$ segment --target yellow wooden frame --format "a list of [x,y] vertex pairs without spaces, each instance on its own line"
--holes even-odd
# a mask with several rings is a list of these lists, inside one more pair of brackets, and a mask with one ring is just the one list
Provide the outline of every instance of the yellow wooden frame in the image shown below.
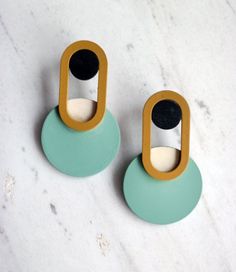
[[[186,167],[188,163],[189,159],[189,149],[190,127],[190,112],[188,104],[182,96],[175,92],[166,90],[166,91],[157,92],[149,98],[145,104],[143,112],[143,129],[142,134],[143,132],[142,141],[142,159],[143,165],[147,173],[151,176],[156,179],[165,181],[173,179],[182,174]],[[163,172],[159,171],[152,165],[151,160],[151,120],[152,112],[154,105],[160,101],[168,99],[174,101],[180,106],[182,112],[181,133],[181,150],[180,161],[178,165],[175,169],[168,172]]]
[[[71,128],[78,131],[86,131],[92,129],[98,125],[102,120],[106,110],[106,95],[107,73],[107,59],[105,54],[101,47],[95,43],[90,41],[78,41],[68,46],[64,52],[61,58],[60,74],[59,109],[59,113],[61,118],[66,125]],[[97,55],[99,62],[98,88],[97,99],[97,107],[96,112],[92,119],[86,122],[80,122],[71,118],[68,113],[67,109],[68,91],[69,66],[69,62],[72,55],[76,52],[82,49],[87,49],[93,51]]]

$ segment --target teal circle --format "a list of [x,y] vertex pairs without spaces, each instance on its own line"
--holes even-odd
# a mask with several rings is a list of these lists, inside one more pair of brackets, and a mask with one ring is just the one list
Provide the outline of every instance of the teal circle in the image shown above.
[[94,175],[107,167],[109,163],[113,160],[117,153],[120,145],[120,132],[119,127],[115,119],[109,111],[107,110],[101,123],[93,129],[86,131],[76,131],[66,126],[61,119],[58,110],[58,105],[49,113],[44,122],[41,135],[41,140],[44,153],[51,164],[60,171],[71,176],[82,177]]
[[151,223],[158,224],[168,224],[176,222],[182,219],[190,213],[197,204],[200,198],[202,189],[202,181],[200,172],[194,161],[190,159],[187,167],[183,174],[176,178],[169,181],[163,181],[152,178],[145,170],[142,163],[141,154],[130,163],[130,164],[125,174],[123,188],[125,198],[128,205],[135,214],[142,219]]

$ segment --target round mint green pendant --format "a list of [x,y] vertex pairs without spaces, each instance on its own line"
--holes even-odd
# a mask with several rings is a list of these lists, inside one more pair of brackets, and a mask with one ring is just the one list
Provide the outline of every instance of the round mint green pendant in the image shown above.
[[182,175],[170,181],[163,181],[155,179],[148,175],[143,166],[141,156],[141,154],[130,163],[125,175],[123,187],[124,195],[127,203],[131,210],[140,218],[151,223],[160,224],[168,224],[176,222],[182,219],[190,213],[198,203],[202,189],[202,181],[200,172],[194,161],[190,158],[188,165]]
[[58,107],[55,107],[48,115],[43,125],[41,139],[43,150],[47,158],[52,165],[60,171],[71,176],[82,177],[93,175],[105,169],[117,154],[120,144],[120,133],[118,125],[111,113],[107,110],[101,123],[93,129],[86,131],[76,131],[66,126],[61,119],[58,111]]

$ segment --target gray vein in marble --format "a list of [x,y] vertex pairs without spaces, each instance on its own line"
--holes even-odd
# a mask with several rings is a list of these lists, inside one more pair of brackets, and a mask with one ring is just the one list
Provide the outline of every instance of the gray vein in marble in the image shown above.
[[235,15],[236,15],[236,11],[232,5],[229,0],[225,0],[226,3],[233,13]]
[[216,226],[216,223],[214,218],[211,212],[205,197],[206,196],[202,195],[202,199],[207,213],[212,225],[212,226],[214,229],[218,237],[220,234]]
[[[57,219],[56,221],[59,227],[62,229],[65,236],[68,240],[69,241],[71,241],[72,237],[72,233],[68,231],[68,228],[64,226],[64,225],[60,219]],[[57,216],[58,214],[55,204],[51,203],[50,204],[50,209],[52,213],[53,214]],[[48,191],[44,190],[43,193],[46,191],[46,192]]]
[[12,246],[11,246],[9,238],[4,228],[0,226],[0,234],[3,238],[6,243],[7,246],[10,254],[12,258],[11,258],[12,260],[11,261],[15,260],[14,261],[16,262],[17,266],[17,271],[21,272],[23,270],[19,267],[18,262],[18,261],[12,249]]
[[[156,2],[152,0],[148,1],[147,2],[147,3],[150,9],[152,17],[153,17],[155,25],[157,26],[158,30],[158,31],[161,35],[164,43],[166,46],[167,51],[169,54],[172,66],[172,68],[176,75],[178,80],[177,87],[180,89],[184,89],[183,86],[182,77],[181,77],[174,61],[173,62],[172,52],[171,52],[169,44],[166,39],[166,35],[167,34],[163,33],[162,28],[160,28],[159,23],[155,14]],[[164,68],[160,61],[160,59],[158,59],[159,67],[160,65],[161,74],[163,81],[163,83],[164,87],[167,87],[167,79]],[[174,21],[174,17],[170,14],[168,18],[167,16],[165,7],[162,3],[161,6],[162,9],[165,14],[165,20],[167,23],[167,28],[169,28],[168,21],[169,18],[171,22],[171,23],[175,25]]]
[[171,14],[170,16],[170,20],[174,23],[174,18]]
[[35,16],[34,12],[31,10],[30,9],[30,14],[32,17],[33,19],[34,17],[34,21],[36,19]]
[[[132,271],[136,272],[140,271],[138,267],[135,264],[132,259],[132,258],[125,247],[123,243],[120,242],[120,246],[123,251],[124,254],[129,264],[132,269]],[[97,196],[95,194],[93,190],[90,185],[90,187],[89,188],[91,193],[93,196],[93,198],[96,204],[99,208],[100,212],[102,212],[106,218],[106,222],[107,221],[110,219],[107,215],[103,208],[99,207],[100,206],[100,202],[97,200]],[[112,234],[114,236],[116,236],[116,234],[111,228]]]
[[19,54],[17,47],[14,40],[13,39],[8,30],[3,20],[1,14],[0,16],[0,24],[2,27],[5,33],[9,40],[12,45],[12,46],[14,49],[17,55]]
[[167,86],[167,79],[165,70],[158,57],[157,59],[158,63],[160,68],[161,76],[163,83],[164,88],[168,87]]
[[207,116],[210,117],[211,115],[209,108],[205,103],[203,100],[201,100],[195,99],[196,104],[198,105],[200,109],[204,110]]
[[60,228],[61,227],[62,228],[64,235],[67,239],[69,241],[73,240],[72,239],[72,233],[68,231],[68,228],[64,226],[64,224],[59,220],[57,220],[57,222]]
[[195,132],[197,137],[198,142],[200,146],[204,151],[205,148],[205,144],[204,146],[205,140],[206,139],[202,136],[201,131],[199,127],[199,123],[195,121],[195,116],[193,115],[191,115],[191,123],[192,123],[191,127],[195,128]]
[[[223,248],[225,252],[225,247],[223,242],[221,238],[221,235],[218,229],[216,220],[214,218],[211,212],[206,199],[204,195],[202,195],[202,201],[203,199],[204,206],[208,215],[208,217],[212,226],[212,228],[215,232],[218,238],[218,242],[220,243],[221,248]],[[223,262],[227,270],[227,271],[231,272],[231,266],[228,260],[227,255],[228,254],[224,254],[224,258]]]
[[50,203],[50,207],[51,211],[54,215],[58,215],[57,214],[56,206],[54,204]]
[[38,170],[33,167],[32,167],[29,169],[33,172],[35,181],[38,181],[39,173],[38,175]]
[[[168,43],[166,40],[166,35],[161,31],[163,30],[159,27],[159,23],[155,14],[155,8],[156,6],[154,1],[152,0],[149,3],[149,1],[147,2],[150,8],[152,16],[157,27],[158,27],[158,31],[161,33],[164,44],[165,43],[167,51],[168,51],[172,65],[172,67],[174,71],[177,76],[178,81],[178,87],[179,89],[183,89],[183,85],[181,77],[176,67],[176,63],[173,61],[172,57],[172,53],[169,48],[170,48]],[[167,87],[167,78],[164,67],[161,63],[161,62],[159,58],[157,58],[159,64],[164,87]],[[173,24],[174,22],[174,17],[171,15],[169,15],[170,20]],[[160,4],[164,12],[165,10],[165,8],[163,4]],[[167,26],[169,29],[168,25],[167,23]],[[167,22],[167,17],[166,20]]]
[[154,4],[155,4],[153,0],[149,0],[151,1],[147,1],[147,3],[150,7],[151,8],[151,12],[152,18],[153,18],[156,25],[159,26],[159,24],[157,20],[157,18],[154,12]]
[[131,269],[133,270],[131,271],[137,272],[141,271],[140,270],[138,266],[134,263],[133,259],[130,255],[123,243],[119,242],[121,243],[119,243],[121,248],[123,252],[126,257],[126,259],[127,259]]
[[[174,24],[174,19],[173,15],[170,14],[169,16],[168,11],[163,3],[151,0],[149,1],[147,1],[147,3],[150,7],[151,9],[151,13],[152,17],[154,20],[155,24],[159,27],[159,23],[157,19],[157,17],[155,13],[155,7],[156,9],[158,4],[159,4],[163,11],[165,17],[165,21],[168,23],[169,21]],[[169,28],[168,24],[167,27],[168,28]]]
[[134,49],[134,45],[132,43],[128,43],[126,46],[127,50],[129,51],[133,49]]

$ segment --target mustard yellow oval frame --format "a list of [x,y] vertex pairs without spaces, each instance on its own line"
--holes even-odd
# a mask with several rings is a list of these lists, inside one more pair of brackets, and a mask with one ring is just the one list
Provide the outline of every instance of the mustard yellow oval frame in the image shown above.
[[[67,126],[75,130],[80,131],[86,131],[94,128],[102,121],[106,108],[106,95],[107,73],[107,59],[105,54],[101,47],[95,43],[90,41],[77,41],[67,47],[63,54],[61,58],[60,73],[59,110],[60,117]],[[92,119],[86,122],[80,122],[71,118],[67,111],[68,89],[69,67],[69,62],[72,55],[76,52],[82,49],[87,49],[93,51],[97,55],[99,62],[98,86],[97,101],[97,107],[96,112]]]
[[[188,104],[184,98],[176,92],[166,90],[164,91],[158,92],[153,95],[149,98],[145,104],[143,112],[143,129],[142,134],[143,132],[142,141],[142,159],[143,165],[147,173],[154,178],[160,180],[170,180],[175,178],[180,175],[185,169],[188,163],[189,159],[189,149],[190,127],[190,112]],[[163,172],[159,171],[155,168],[153,166],[151,162],[151,120],[152,110],[156,103],[162,100],[167,100],[174,100],[180,107],[182,112],[181,133],[181,150],[180,161],[178,165],[174,170],[167,172]]]

